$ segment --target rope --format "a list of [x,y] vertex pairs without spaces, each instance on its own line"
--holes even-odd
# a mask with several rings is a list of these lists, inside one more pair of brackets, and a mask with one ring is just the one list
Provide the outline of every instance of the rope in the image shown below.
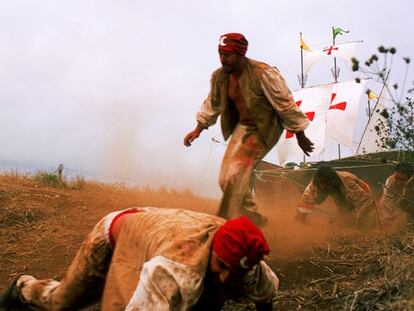
[[[255,170],[255,173],[266,174],[277,175],[277,176],[291,172],[304,171],[315,171],[318,169],[316,168],[300,168],[296,171],[289,168],[281,168],[279,169],[258,170]],[[347,166],[336,166],[332,168],[337,169],[342,169],[361,168],[365,168],[382,166],[387,165],[394,165],[394,163],[380,163],[378,164],[363,165]]]
[[403,200],[409,203],[414,205],[414,201],[410,200],[406,198],[400,194],[395,192],[395,191],[392,190],[383,183],[382,182],[378,182],[378,184],[382,185],[382,187],[386,189],[390,192],[396,196],[401,200]]
[[212,137],[211,140],[213,142],[219,144],[223,146],[227,146],[228,144],[225,143],[220,141],[214,137]]

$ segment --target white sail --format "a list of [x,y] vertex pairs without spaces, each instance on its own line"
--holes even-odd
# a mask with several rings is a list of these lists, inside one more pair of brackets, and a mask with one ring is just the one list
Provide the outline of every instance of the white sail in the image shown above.
[[381,146],[379,141],[379,137],[375,128],[381,123],[384,125],[383,130],[387,131],[387,125],[386,120],[381,114],[383,110],[389,108],[391,100],[389,95],[385,87],[375,106],[360,141],[356,154],[374,153],[377,152],[386,151],[387,149]]
[[347,82],[335,83],[333,86],[331,98],[327,115],[326,136],[336,142],[344,145],[352,149],[353,145],[353,136],[357,114],[362,95],[364,94],[364,82],[358,83],[354,81],[345,81]]
[[[325,149],[327,142],[327,138],[332,139],[339,143],[352,146],[352,136],[354,129],[358,108],[363,90],[363,83],[357,83],[353,81],[346,81],[348,82],[333,83],[321,86],[301,89],[293,92],[294,99],[303,112],[307,115],[310,122],[308,127],[305,131],[306,135],[314,144],[314,150],[311,154],[311,159],[319,156]],[[303,153],[297,144],[295,136],[285,130],[276,147],[279,164],[287,163],[291,161],[295,162],[300,161],[303,157]]]
[[343,59],[343,60],[351,62],[351,58],[355,56],[356,44],[362,41],[356,41],[354,42],[350,42],[339,44],[331,45],[324,48],[320,50],[314,50],[304,53],[304,64],[303,68],[305,75],[309,71],[312,66],[318,61],[323,58],[331,58],[335,57]]
[[[311,155],[316,156],[320,154],[325,148],[325,138],[326,118],[332,91],[332,84],[327,84],[327,85],[302,89],[293,92],[293,96],[296,102],[296,103],[307,116],[309,120],[309,125],[305,131],[306,135],[314,144],[315,148]],[[289,161],[300,161],[303,156],[303,152],[299,147],[297,143],[296,138],[292,133],[285,131],[276,146],[279,163],[285,163]]]

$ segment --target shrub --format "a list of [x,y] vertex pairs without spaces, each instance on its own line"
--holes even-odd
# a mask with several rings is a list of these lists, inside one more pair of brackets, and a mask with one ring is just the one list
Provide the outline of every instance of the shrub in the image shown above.
[[57,175],[58,174],[46,172],[38,172],[33,176],[33,180],[43,185],[52,187],[56,187],[65,186],[65,183],[62,181],[60,181]]
[[73,189],[79,190],[83,190],[85,188],[86,182],[83,176],[81,176],[77,175],[76,177],[71,180],[69,187]]

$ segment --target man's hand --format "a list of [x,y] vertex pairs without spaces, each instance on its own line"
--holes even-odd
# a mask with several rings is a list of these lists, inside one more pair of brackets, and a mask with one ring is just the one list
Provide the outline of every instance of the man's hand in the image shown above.
[[301,132],[296,133],[296,136],[299,147],[302,149],[305,154],[305,155],[309,156],[310,154],[314,149],[314,144],[308,139],[303,131]]
[[184,145],[188,147],[192,145],[191,144],[195,139],[199,137],[200,133],[207,127],[204,127],[202,124],[198,123],[196,128],[185,136],[184,141]]

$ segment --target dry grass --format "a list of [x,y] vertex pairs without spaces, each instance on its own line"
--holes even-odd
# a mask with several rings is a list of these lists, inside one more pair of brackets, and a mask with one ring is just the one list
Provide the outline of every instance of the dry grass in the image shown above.
[[321,247],[313,250],[313,254],[309,258],[295,263],[316,270],[310,277],[303,275],[303,282],[286,290],[282,290],[278,303],[281,309],[328,310],[411,310],[414,305],[414,225],[408,225],[397,233],[387,237],[376,235],[368,235],[356,234],[352,236],[336,236],[327,247]]
[[[305,226],[294,222],[294,205],[301,193],[285,186],[281,189],[283,195],[258,190],[259,197],[268,198],[263,211],[269,218],[269,225],[263,228],[272,250],[269,263],[279,276],[281,283],[280,294],[276,304],[278,310],[414,310],[414,226],[410,225],[396,233],[385,237],[377,232],[364,232],[327,226],[325,222],[315,222]],[[85,236],[100,217],[111,211],[131,206],[153,206],[190,209],[215,214],[219,201],[199,197],[189,190],[177,191],[173,189],[130,188],[123,184],[107,184],[85,181],[82,177],[71,181],[66,180],[66,187],[53,187],[34,181],[32,177],[15,171],[0,175],[0,258],[0,285],[2,289],[16,273],[26,272],[41,277],[61,278],[65,270]],[[226,305],[225,310],[255,310],[253,305],[232,302]]]

